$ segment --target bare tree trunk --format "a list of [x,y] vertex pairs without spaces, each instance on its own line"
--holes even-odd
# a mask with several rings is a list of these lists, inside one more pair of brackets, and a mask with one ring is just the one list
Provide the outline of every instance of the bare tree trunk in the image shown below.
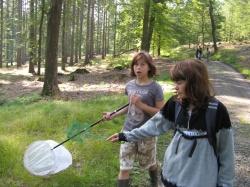
[[103,9],[103,21],[102,36],[102,58],[103,60],[106,56],[106,15],[107,13],[104,7]]
[[45,0],[42,0],[41,7],[41,15],[39,27],[39,32],[38,47],[38,67],[37,74],[40,75],[41,73],[41,65],[42,59],[41,55],[42,51],[42,37],[43,29],[43,25],[45,10],[44,11],[45,7]]
[[216,31],[216,27],[214,15],[213,8],[213,1],[211,0],[209,0],[209,13],[211,21],[212,33],[213,42],[214,52],[216,53],[218,51],[217,42]]
[[101,12],[100,14],[101,9],[100,0],[98,0],[97,3],[98,8],[97,9],[98,13],[97,14],[97,26],[96,31],[97,29],[96,34],[96,53],[99,54],[101,53],[101,41],[100,43],[101,38],[101,34],[100,21],[100,16]]
[[35,25],[35,21],[34,18],[35,20],[34,9],[34,0],[30,0],[30,21],[29,42],[30,43],[29,50],[30,57],[29,62],[29,73],[35,74],[34,66],[34,62],[36,54],[35,50],[36,42],[35,27],[34,23]]
[[90,59],[93,59],[94,55],[94,12],[95,0],[92,0],[91,14],[91,18],[90,21],[91,19],[90,32],[90,42],[89,46],[90,48]]
[[66,19],[67,11],[67,1],[64,1],[63,8],[63,18],[62,33],[62,62],[61,66],[62,70],[65,70],[65,68],[67,61],[66,46],[66,21],[67,17]]
[[114,26],[114,31],[113,46],[113,57],[115,57],[116,51],[116,34],[117,20],[117,4],[116,0],[115,1],[115,11]]
[[73,8],[72,19],[72,23],[71,38],[71,47],[70,51],[71,49],[70,56],[70,61],[69,65],[72,66],[73,66],[74,62],[74,50],[75,34],[75,19],[76,21],[75,15],[76,5],[76,1],[73,1]]
[[150,1],[152,0],[145,0],[144,3],[144,12],[143,25],[143,29],[141,43],[141,50],[149,51],[148,41],[149,37],[148,39],[149,33],[149,28],[150,6]]
[[57,95],[60,91],[58,86],[57,73],[57,66],[58,68],[57,60],[58,46],[59,30],[60,24],[61,12],[63,0],[54,0],[52,1],[51,2],[51,7],[48,16],[47,35],[46,54],[45,71],[45,75],[43,88],[42,95],[50,96]]
[[75,33],[75,51],[74,49],[75,56],[74,54],[75,59],[75,61],[74,59],[75,63],[78,63],[78,51],[79,47],[78,49],[79,41],[79,25],[80,13],[80,9],[77,5],[76,11],[76,15],[75,18],[76,22],[75,20],[76,24]]
[[86,30],[87,28],[86,36],[86,40],[85,55],[85,64],[89,64],[90,60],[90,46],[89,48],[90,42],[90,12],[91,4],[91,0],[88,0],[87,16],[87,26]]
[[22,0],[18,0],[18,18],[19,22],[17,28],[18,35],[17,36],[17,46],[18,44],[17,51],[17,57],[16,59],[17,63],[17,67],[21,67],[22,63],[22,49],[21,45],[22,41],[21,37],[22,39],[21,33],[22,35]]
[[83,58],[82,57],[82,48],[81,50],[82,45],[83,31],[83,23],[84,13],[84,9],[85,1],[82,1],[81,3],[80,18],[80,29],[79,33],[80,31],[79,36],[79,44],[78,48],[79,52],[78,51],[79,59]]
[[157,37],[158,37],[157,41],[158,40],[157,44],[158,42],[157,49],[157,56],[160,56],[161,54],[161,36],[159,33]]
[[0,22],[1,20],[0,31],[0,68],[4,67],[3,66],[3,23],[4,25],[3,20],[3,0],[0,0],[0,5],[1,17]]

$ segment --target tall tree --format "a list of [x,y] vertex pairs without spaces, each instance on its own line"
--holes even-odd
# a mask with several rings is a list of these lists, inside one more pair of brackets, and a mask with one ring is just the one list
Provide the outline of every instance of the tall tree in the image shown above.
[[145,0],[144,3],[144,10],[143,27],[142,34],[141,45],[141,49],[147,51],[149,51],[149,31],[150,15],[150,8],[151,0]]
[[36,55],[36,42],[35,25],[35,21],[36,23],[35,19],[34,4],[34,0],[30,0],[30,21],[29,38],[29,44],[30,42],[29,49],[29,53],[30,57],[29,62],[29,73],[35,74],[34,66],[34,62]]
[[88,64],[90,63],[90,20],[91,4],[91,0],[88,0],[87,3],[87,23],[86,32],[85,51],[85,62],[83,63]]
[[0,68],[2,68],[3,60],[3,0],[0,0],[0,9],[1,13],[0,16],[1,14],[0,23]]
[[39,26],[39,31],[38,46],[38,65],[37,74],[40,75],[41,71],[40,73],[42,58],[42,42],[43,26],[44,19],[45,9],[45,0],[42,0],[41,5],[41,16]]
[[66,37],[66,22],[67,12],[68,2],[66,1],[64,1],[63,6],[63,17],[62,32],[62,62],[61,66],[62,70],[65,70],[65,68],[67,61],[67,52]]
[[57,60],[58,47],[59,29],[60,24],[61,12],[63,0],[53,0],[52,2],[51,0],[51,5],[48,16],[47,33],[46,55],[45,68],[45,72],[44,83],[42,93],[42,95],[50,96],[57,95],[60,91],[58,86],[57,73],[57,69],[58,65]]
[[209,13],[211,21],[212,33],[213,42],[214,52],[217,52],[218,50],[217,43],[216,28],[215,17],[214,17],[213,2],[214,4],[213,0],[209,0]]
[[72,22],[71,35],[71,47],[70,51],[71,49],[70,54],[70,64],[68,65],[73,66],[74,62],[74,51],[75,47],[74,49],[75,45],[75,28],[76,12],[76,0],[74,0],[73,3],[72,17],[72,21],[71,24]]
[[17,37],[17,57],[16,61],[17,63],[17,67],[21,67],[22,63],[22,0],[18,0],[18,17],[17,32],[18,32]]

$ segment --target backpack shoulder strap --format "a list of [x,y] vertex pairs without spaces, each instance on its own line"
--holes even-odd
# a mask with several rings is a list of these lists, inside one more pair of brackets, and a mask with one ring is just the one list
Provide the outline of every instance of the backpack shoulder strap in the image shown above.
[[216,156],[217,156],[216,145],[217,141],[216,140],[216,118],[217,110],[219,102],[217,99],[213,98],[210,102],[209,100],[207,111],[206,109],[206,126],[207,130],[208,138],[209,143],[212,145]]
[[181,110],[181,104],[180,103],[176,101],[175,104],[175,123]]

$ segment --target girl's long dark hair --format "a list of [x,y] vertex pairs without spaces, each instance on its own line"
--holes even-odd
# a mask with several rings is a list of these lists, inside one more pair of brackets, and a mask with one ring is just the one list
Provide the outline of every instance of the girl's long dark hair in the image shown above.
[[205,107],[212,96],[214,96],[214,91],[212,86],[209,80],[208,72],[206,67],[204,63],[202,61],[194,59],[188,59],[190,60],[185,60],[178,63],[171,69],[170,74],[172,80],[175,81],[183,80],[186,81],[186,90],[185,88],[186,97],[183,101],[193,105],[196,109],[197,108]]

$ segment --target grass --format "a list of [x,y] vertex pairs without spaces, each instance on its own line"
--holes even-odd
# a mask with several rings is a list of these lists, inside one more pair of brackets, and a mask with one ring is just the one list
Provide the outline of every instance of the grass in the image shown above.
[[220,61],[227,64],[231,66],[243,75],[248,79],[250,79],[250,70],[247,66],[245,67],[240,63],[238,62],[243,61],[244,61],[244,57],[238,55],[238,50],[236,49],[220,49],[217,53],[212,56],[212,60]]
[[178,61],[186,59],[194,58],[195,50],[193,48],[177,47],[178,48],[171,49],[169,54],[169,58],[174,61]]
[[77,121],[91,123],[95,122],[97,117],[101,117],[103,111],[110,111],[125,103],[126,99],[123,97],[113,97],[112,100],[105,98],[84,102],[70,102],[46,100],[39,100],[35,102],[28,103],[24,102],[12,102],[4,104],[0,110],[0,130],[2,133],[0,140],[1,155],[0,160],[1,167],[0,170],[0,184],[4,186],[80,186],[80,184],[88,186],[95,184],[94,186],[105,186],[114,183],[117,171],[113,168],[116,168],[118,144],[114,144],[104,141],[107,136],[120,130],[122,123],[122,118],[97,126],[92,130],[101,136],[96,141],[94,137],[90,140],[86,140],[81,144],[71,141],[65,145],[72,154],[74,161],[80,163],[81,167],[74,166],[63,172],[57,175],[52,176],[49,178],[41,178],[32,176],[24,169],[22,160],[24,152],[29,144],[37,140],[43,140],[52,139],[61,142],[66,138],[66,130],[73,121]]
[[[62,187],[83,186],[87,187],[102,186],[106,187],[115,185],[117,174],[119,170],[118,156],[119,148],[119,143],[113,144],[105,140],[108,136],[121,130],[124,118],[122,117],[104,123],[96,126],[90,130],[90,136],[83,138],[83,142],[75,141],[70,141],[63,145],[71,152],[73,159],[73,165],[64,171],[47,178],[38,177],[30,175],[25,169],[23,165],[23,156],[28,145],[35,141],[52,139],[59,143],[67,138],[67,129],[71,126],[73,122],[92,124],[102,117],[102,111],[111,111],[121,106],[127,102],[127,97],[120,95],[109,97],[103,97],[93,100],[80,102],[74,101],[46,100],[37,95],[33,94],[10,101],[5,102],[0,109],[0,129],[1,133],[0,140],[0,148],[1,152],[0,163],[0,186],[7,186],[16,187],[23,186],[31,187],[35,186],[44,187]],[[143,186],[148,173],[142,172],[139,168],[134,170],[132,175],[135,186]],[[158,149],[165,149],[166,138],[160,138],[160,143]],[[165,98],[169,98],[169,94],[165,94]]]

